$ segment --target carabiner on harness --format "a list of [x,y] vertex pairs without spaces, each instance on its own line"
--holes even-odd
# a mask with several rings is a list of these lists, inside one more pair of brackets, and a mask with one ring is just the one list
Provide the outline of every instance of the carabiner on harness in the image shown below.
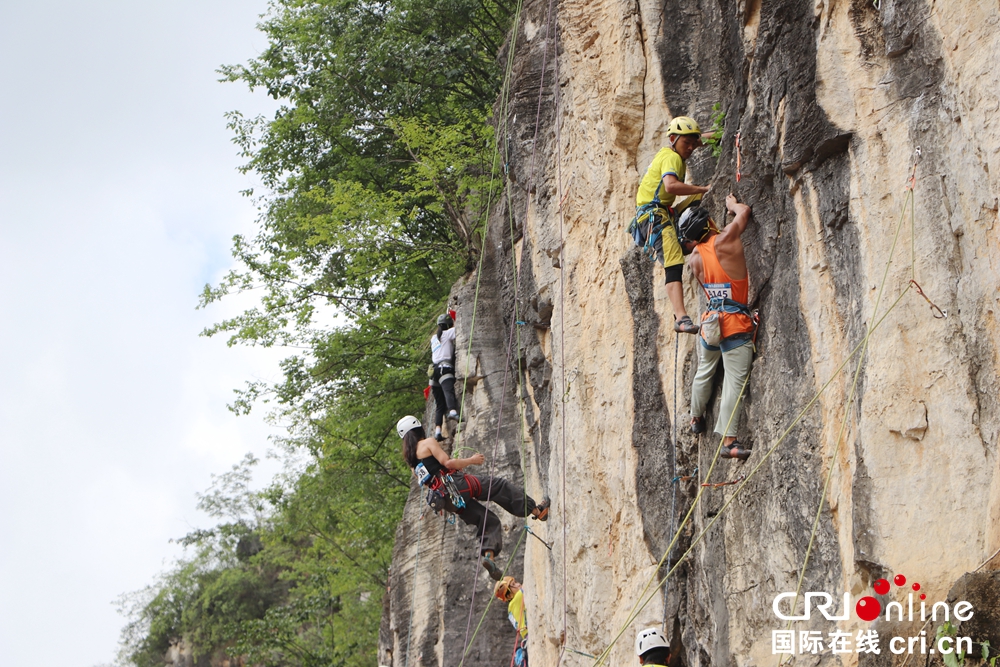
[[463,509],[467,506],[452,475],[448,474],[442,476],[444,484],[453,505],[458,509]]

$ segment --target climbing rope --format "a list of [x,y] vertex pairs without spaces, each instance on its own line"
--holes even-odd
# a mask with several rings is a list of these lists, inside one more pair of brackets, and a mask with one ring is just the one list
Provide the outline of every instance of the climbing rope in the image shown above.
[[[477,270],[477,278],[473,301],[472,315],[470,319],[469,336],[466,357],[465,379],[469,378],[472,356],[471,352],[475,331],[475,326],[481,283],[483,263],[486,253],[481,250]],[[496,180],[498,152],[494,150],[494,154],[488,191],[487,203],[485,211],[485,226],[482,239],[486,239],[489,229],[489,215],[493,205],[494,185]],[[414,594],[411,603],[408,635],[407,640],[407,656],[406,661],[408,664],[410,636],[412,629],[412,619],[415,606],[417,568],[418,562],[414,566]],[[512,68],[512,61],[508,59],[507,68],[503,90],[505,95],[509,92],[509,86]],[[460,420],[453,438],[453,447],[457,447],[461,441],[462,431]],[[465,414],[464,405],[467,392],[463,391],[460,407],[460,417]],[[418,523],[418,556],[419,552],[420,527]],[[455,525],[454,517],[449,517],[449,523]],[[519,16],[521,1],[518,5],[517,16]]]
[[[676,474],[677,442],[678,398],[678,381],[679,345],[680,333],[675,331],[675,341],[673,379],[673,411],[671,417],[672,432],[671,436],[670,459],[670,469],[674,482],[680,479]],[[676,516],[676,505],[677,485],[672,483],[670,519],[668,534],[673,534],[675,530]],[[667,619],[670,585],[664,586],[662,630],[667,633]],[[667,560],[668,564],[670,553],[668,549]]]
[[[565,277],[566,269],[565,260],[564,211],[563,204],[568,193],[564,194],[561,169],[562,161],[561,127],[562,121],[559,82],[558,34],[559,28],[557,20],[554,27],[555,103],[555,136],[557,147],[557,194],[560,200],[558,209],[560,244],[559,248],[560,316],[560,364],[561,380],[564,393],[568,393],[566,382],[565,347]],[[567,532],[566,509],[567,504],[566,483],[566,401],[560,406],[561,422],[561,436],[560,449],[561,471],[562,549],[562,595],[563,603],[562,618],[561,647],[556,666],[560,666],[567,647]],[[550,19],[554,1],[550,0]]]
[[[514,235],[513,208],[509,186],[507,190],[509,223],[511,240],[511,254],[514,278],[514,312],[512,317],[511,336],[508,345],[508,359],[505,368],[510,369],[510,354],[515,328],[517,339],[517,378],[519,399],[523,398],[521,358],[520,352],[521,348],[520,329],[516,328],[516,324],[525,324],[518,316],[519,273],[525,262],[518,265]],[[527,478],[524,461],[524,436],[525,420],[523,410],[523,401],[518,401],[521,429],[521,438],[520,457],[525,496]],[[460,667],[463,663],[493,601],[491,597],[481,616],[475,631],[470,639],[467,626],[466,642]],[[508,52],[508,72],[512,64],[516,43],[517,30],[520,18],[521,2],[519,2],[515,15],[512,42]],[[541,100],[544,83],[544,64],[540,86],[539,101],[536,113],[536,122],[535,137],[530,173],[534,173],[534,156],[540,118]],[[551,546],[531,530],[525,517],[524,530],[519,538],[518,545],[508,560],[507,567],[509,568],[525,533],[529,533],[541,542],[551,551]],[[509,116],[507,102],[509,98],[505,98],[501,106],[502,117],[505,123]],[[552,22],[553,2],[550,0],[549,12],[546,30],[546,37],[548,36]],[[507,370],[505,370],[504,390],[502,394],[500,418],[498,421],[502,422],[503,412],[503,399],[506,395]],[[470,624],[474,606],[476,581],[474,581],[473,592],[469,620]],[[505,151],[510,150],[506,138],[504,142]],[[505,153],[505,164],[509,163],[509,153]],[[499,439],[500,426],[498,422],[497,443]],[[504,93],[509,94],[509,84]],[[565,520],[564,522],[564,545],[565,543]],[[564,624],[565,622],[565,601],[564,603]],[[563,511],[565,516],[565,507],[563,502]],[[504,135],[509,136],[509,129]],[[478,579],[478,568],[475,578]],[[558,84],[558,69],[556,82]],[[544,51],[547,55],[547,46]],[[558,62],[556,49],[556,62]]]
[[[799,412],[796,417],[757,463],[718,512],[702,530],[687,549],[659,582],[657,588],[663,586],[740,494],[752,478],[763,466],[773,453],[783,442],[808,411],[819,399],[847,365],[867,343],[869,339],[902,300],[913,284],[909,282],[882,316],[874,320],[863,340],[857,344],[815,395]],[[644,590],[629,616],[627,621],[595,663],[595,667],[603,663],[611,649],[627,628],[651,600],[655,591],[645,598],[646,590]],[[701,497],[700,491],[674,537],[675,542]],[[888,268],[892,264],[895,245],[894,240],[883,281],[883,287]],[[915,180],[916,163],[910,179],[909,197],[912,197],[913,184]],[[902,215],[896,234],[897,239],[903,220]],[[882,289],[880,289],[877,304],[881,298]],[[911,226],[914,214],[911,207]],[[742,389],[738,400],[742,400]]]
[[[477,275],[469,333],[469,340],[467,348],[465,378],[468,378],[472,360],[472,347],[475,331],[475,326],[483,270],[483,265],[486,253],[481,249],[477,270]],[[485,246],[485,240],[488,236],[490,211],[492,211],[499,154],[499,150],[494,150],[493,160],[485,214],[485,225],[482,238]],[[501,98],[501,108],[507,109],[509,102],[514,46],[513,40],[508,57]],[[498,434],[494,447],[491,465],[491,479],[487,493],[486,504],[488,505],[492,487],[492,480],[496,462],[496,451],[499,440],[499,423]],[[513,39],[515,41],[523,2],[519,0],[515,11]],[[456,447],[461,442],[462,432],[461,422],[459,420],[453,442]],[[465,406],[466,392],[463,390],[460,408],[460,416],[465,414]],[[412,619],[415,602],[415,585],[414,588],[414,598],[411,602],[410,619],[410,628],[412,631]],[[479,568],[477,567],[473,585],[473,599],[472,603],[474,606],[475,589],[478,579]],[[465,654],[468,652],[469,639],[468,635],[469,627],[467,626]],[[407,662],[410,638],[408,634]],[[415,581],[417,572],[415,563],[414,576]],[[471,607],[469,622],[471,626]],[[419,527],[418,529],[418,545],[419,543]],[[480,545],[485,536],[485,530]],[[504,385],[506,388],[506,375]],[[482,551],[480,547],[480,560]],[[508,355],[510,349],[508,345]]]
[[[604,663],[618,639],[623,635],[625,631],[638,616],[656,593],[666,582],[671,574],[690,552],[690,548],[678,559],[668,573],[651,592],[650,587],[656,579],[657,574],[678,540],[680,535],[699,503],[704,492],[704,487],[700,487],[696,496],[684,518],[674,533],[673,537],[666,550],[656,565],[651,575],[628,615],[627,620],[613,639],[598,657],[595,663],[595,667]],[[750,376],[748,372],[724,431],[728,432],[737,409],[741,402]],[[710,478],[720,456],[725,440],[726,435],[722,435],[705,478]],[[643,599],[648,593],[649,597]]]
[[[524,393],[522,382],[521,352],[522,347],[520,331],[516,326],[527,324],[519,316],[518,302],[521,270],[524,265],[523,261],[518,266],[514,230],[514,209],[509,182],[506,190],[508,207],[508,215],[514,283],[513,312],[504,382],[493,460],[495,466],[496,452],[503,416],[503,402],[506,397],[506,386],[509,370],[514,333],[516,328],[518,413],[521,433],[520,454],[520,464],[523,482],[523,503],[527,503],[527,478],[525,462],[526,422],[523,403]],[[492,603],[491,598],[477,625],[476,631],[470,638],[469,633],[474,606],[478,574],[477,568],[474,584],[466,635],[466,645],[463,652],[463,662]],[[544,84],[545,59],[547,55],[547,47],[543,54],[543,68],[539,91],[539,99],[536,115],[535,140],[533,146],[529,175],[534,175],[534,161],[540,117],[542,95]],[[521,3],[519,2],[515,15],[511,41],[508,53],[508,73],[511,69],[516,46],[517,31],[520,19]],[[501,116],[506,124],[509,114],[509,77],[504,90],[505,95],[501,105]],[[510,130],[505,128],[503,145],[505,173],[510,162],[509,145]],[[532,535],[551,551],[552,546],[531,530],[525,516],[524,531]],[[512,563],[517,552],[516,547],[508,562],[507,568]],[[549,20],[546,31],[547,39],[551,20],[551,3]],[[486,503],[489,502],[491,487],[488,491]],[[485,535],[484,531],[480,545],[480,553]],[[522,533],[518,543],[524,538]]]
[[[474,295],[473,310],[470,322],[469,339],[466,356],[466,366],[464,378],[468,379],[472,360],[472,346],[475,328],[475,321],[478,308],[478,301],[481,284],[483,263],[486,255],[485,245],[489,230],[489,219],[493,204],[494,189],[500,152],[498,146],[498,141],[495,139],[487,201],[485,212],[485,225],[482,237],[482,246],[476,273],[476,286]],[[503,82],[501,89],[501,108],[506,118],[506,111],[509,107],[513,65],[513,54],[523,1],[518,0],[515,10],[513,22],[512,43],[508,55]],[[458,445],[462,432],[462,425],[460,420],[454,438],[454,444]],[[464,415],[466,392],[463,390],[460,408],[460,417]]]
[[[463,665],[465,660],[480,629],[493,602],[496,598],[491,596],[470,639],[467,641],[459,667]],[[526,533],[525,531],[521,531],[520,537],[513,550],[506,566],[501,573],[501,579],[505,576],[507,571],[512,563],[518,551]]]
[[515,628],[515,636],[514,647],[512,651],[511,659],[510,663],[510,667],[514,667],[517,651],[519,644],[520,636],[520,632],[519,628]]
[[[658,583],[656,589],[664,585],[695,548],[746,486],[771,455],[783,442],[808,411],[821,397],[847,364],[857,353],[861,346],[860,342],[814,396],[799,412],[791,423],[736,489],[729,499],[696,537],[688,548],[676,561],[674,565]],[[603,663],[613,646],[652,599],[653,593],[642,600],[642,595],[647,595],[645,589],[637,601],[622,627],[599,658],[594,667]],[[676,541],[701,498],[701,491],[673,537]],[[890,309],[876,324],[873,331],[880,325],[902,298],[905,292],[899,296]]]
[[[791,609],[795,609],[801,590],[817,533],[820,520],[833,474],[836,469],[836,459],[851,415],[860,376],[872,331],[869,327],[858,361],[837,438],[830,457],[830,464],[810,533],[810,537],[799,575]],[[911,247],[913,246],[914,228],[914,195],[916,162],[906,188],[906,195],[903,202],[900,217],[889,253],[889,262],[886,264],[873,309],[872,320],[876,317],[882,298],[892,260],[908,206],[911,212]],[[933,310],[937,308],[923,292],[912,277],[906,289],[914,285],[921,296],[932,305],[932,314],[937,317]],[[784,665],[786,654],[780,653],[778,659],[778,666]],[[915,269],[913,265],[914,255],[911,254],[911,276]],[[790,619],[785,630],[790,630],[794,623]]]
[[410,652],[410,648],[412,633],[413,615],[415,607],[416,593],[416,581],[417,571],[419,564],[420,544],[423,514],[421,512],[418,522],[418,527],[416,545],[416,552],[413,573],[413,581],[411,585],[412,590],[411,605],[408,623],[406,654],[404,662],[404,667],[408,667],[408,663]]

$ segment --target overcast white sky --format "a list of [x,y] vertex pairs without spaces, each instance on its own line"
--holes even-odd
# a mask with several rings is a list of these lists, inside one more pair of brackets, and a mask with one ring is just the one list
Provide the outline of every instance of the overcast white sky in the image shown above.
[[223,116],[227,110],[270,111],[275,103],[238,85],[217,83],[219,64],[244,62],[267,46],[255,25],[266,8],[264,0],[175,0],[171,2],[36,0],[0,3],[0,438],[0,663],[17,667],[88,667],[113,661],[123,620],[111,606],[117,595],[146,586],[180,552],[167,541],[209,521],[195,509],[195,495],[249,451],[264,455],[270,430],[259,415],[237,418],[225,409],[233,390],[248,379],[277,377],[275,352],[227,348],[223,340],[198,337],[200,329],[234,311],[234,304],[197,312],[197,294],[229,268],[231,235],[252,232],[256,211],[238,192],[254,183],[236,171],[239,161]]

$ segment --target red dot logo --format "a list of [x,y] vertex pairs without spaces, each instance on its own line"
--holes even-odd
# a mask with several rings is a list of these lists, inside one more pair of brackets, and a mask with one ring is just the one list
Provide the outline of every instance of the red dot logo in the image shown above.
[[906,577],[901,574],[897,574],[894,578],[894,583],[898,586],[902,586],[906,584]]
[[920,589],[920,585],[919,583],[916,583],[912,584],[912,589],[915,591],[919,591]]
[[885,578],[877,580],[878,581],[874,582],[873,587],[877,595],[884,595],[888,593],[890,588],[890,584]]
[[856,603],[856,612],[859,618],[866,621],[874,621],[879,615],[881,611],[881,606],[876,598],[869,596],[864,596]]

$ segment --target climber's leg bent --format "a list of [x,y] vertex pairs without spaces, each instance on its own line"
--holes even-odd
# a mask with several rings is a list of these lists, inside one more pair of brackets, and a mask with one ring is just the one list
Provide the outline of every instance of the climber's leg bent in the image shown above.
[[691,417],[704,417],[711,397],[714,376],[722,352],[717,348],[708,348],[699,336],[698,348],[699,352],[699,363],[692,387],[691,398]]
[[484,502],[489,498],[511,514],[520,517],[530,516],[536,508],[536,502],[519,487],[500,477],[477,477],[481,488],[477,498]]
[[725,374],[723,383],[720,409],[715,428],[716,433],[725,435],[727,439],[735,439],[743,400],[746,393],[744,386],[751,369],[754,351],[754,345],[748,340],[745,344],[722,353],[722,358]]
[[482,542],[481,553],[491,552],[495,556],[501,552],[503,543],[501,522],[496,515],[475,499],[467,498],[464,510],[458,515],[466,524],[477,528],[477,536]]

